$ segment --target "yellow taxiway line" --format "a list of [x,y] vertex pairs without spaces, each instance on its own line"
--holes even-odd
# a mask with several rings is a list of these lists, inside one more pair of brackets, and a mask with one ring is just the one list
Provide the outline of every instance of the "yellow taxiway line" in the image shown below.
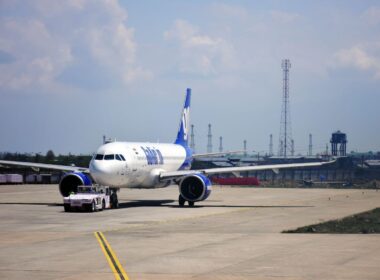
[[120,280],[129,280],[129,279],[126,273],[120,263],[116,255],[108,242],[102,232],[94,232],[94,234],[99,243],[100,246],[112,270],[114,275],[115,279]]

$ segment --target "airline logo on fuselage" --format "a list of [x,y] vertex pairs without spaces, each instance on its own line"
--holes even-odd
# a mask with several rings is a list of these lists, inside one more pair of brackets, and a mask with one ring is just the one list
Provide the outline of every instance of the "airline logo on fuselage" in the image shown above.
[[188,139],[188,131],[189,115],[189,107],[185,108],[184,109],[182,119],[183,135],[184,133],[183,137],[185,141],[186,140]]
[[141,145],[141,148],[144,152],[145,153],[148,165],[160,165],[164,164],[164,159],[160,150],[156,148],[142,147]]

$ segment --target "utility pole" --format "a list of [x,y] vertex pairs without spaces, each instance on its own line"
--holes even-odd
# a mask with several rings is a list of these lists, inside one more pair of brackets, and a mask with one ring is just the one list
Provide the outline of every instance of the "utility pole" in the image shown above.
[[211,128],[211,124],[208,124],[208,138],[207,151],[208,153],[212,153],[212,137]]
[[195,139],[194,130],[194,126],[192,123],[191,128],[190,143],[190,147],[192,150],[194,154],[195,151]]

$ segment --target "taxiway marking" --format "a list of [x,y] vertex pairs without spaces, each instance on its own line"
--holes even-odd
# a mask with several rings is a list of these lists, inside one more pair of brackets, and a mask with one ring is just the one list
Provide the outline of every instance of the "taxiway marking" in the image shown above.
[[129,280],[129,279],[126,273],[120,263],[116,255],[112,249],[112,248],[106,239],[102,232],[94,232],[94,234],[99,243],[100,246],[112,270],[114,275],[115,279],[120,280]]

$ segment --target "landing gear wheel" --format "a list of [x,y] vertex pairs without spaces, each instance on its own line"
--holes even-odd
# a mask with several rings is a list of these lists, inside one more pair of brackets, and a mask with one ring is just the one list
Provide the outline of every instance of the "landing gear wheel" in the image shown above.
[[111,195],[110,199],[111,203],[111,208],[116,209],[119,207],[118,199],[117,196],[116,192],[113,192]]
[[64,204],[64,211],[66,212],[70,212],[71,210],[71,208],[69,204]]
[[104,210],[106,206],[105,205],[105,201],[103,198],[102,203],[102,209],[100,210]]
[[184,206],[186,201],[182,196],[180,193],[178,200],[179,206],[182,207]]
[[92,201],[91,208],[91,212],[95,212],[96,210],[96,206],[95,201]]
[[194,201],[188,201],[189,207],[193,207],[195,203]]

